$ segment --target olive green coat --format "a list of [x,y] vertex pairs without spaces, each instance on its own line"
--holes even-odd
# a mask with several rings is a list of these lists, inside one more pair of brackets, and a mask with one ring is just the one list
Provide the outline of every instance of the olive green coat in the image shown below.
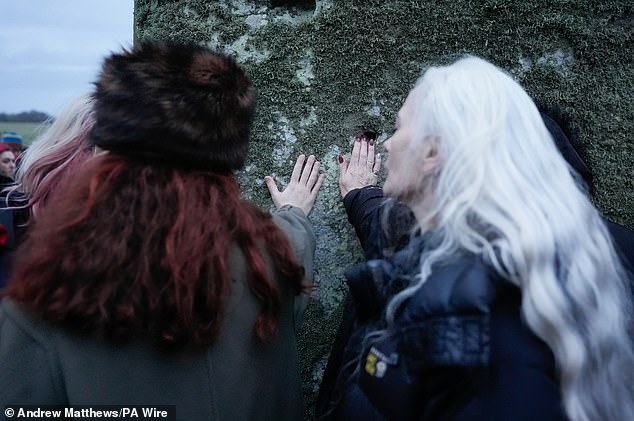
[[[16,304],[5,299],[0,306],[0,409],[10,404],[109,405],[176,405],[176,420],[189,421],[210,420],[300,420],[302,416],[302,402],[297,349],[295,333],[305,306],[306,297],[294,297],[289,290],[281,289],[282,307],[277,334],[270,343],[264,344],[255,337],[253,328],[259,305],[246,284],[247,275],[245,258],[235,246],[231,261],[234,285],[223,330],[217,342],[210,349],[168,354],[160,351],[150,343],[140,339],[125,345],[116,345],[98,340],[93,337],[80,336],[35,320]],[[298,208],[284,207],[273,214],[276,222],[288,236],[309,277],[312,273],[315,238],[308,220]]]

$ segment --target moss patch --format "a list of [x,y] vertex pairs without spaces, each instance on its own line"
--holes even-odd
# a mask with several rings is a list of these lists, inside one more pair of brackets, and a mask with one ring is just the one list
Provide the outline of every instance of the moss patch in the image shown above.
[[245,194],[265,208],[271,203],[261,179],[268,174],[279,174],[281,183],[286,181],[297,153],[312,153],[322,160],[328,178],[312,215],[319,237],[316,283],[322,290],[309,309],[302,339],[305,386],[310,411],[321,367],[336,324],[336,309],[342,297],[343,269],[361,258],[358,246],[344,217],[338,194],[336,155],[349,152],[349,143],[358,127],[373,128],[382,140],[390,133],[396,113],[410,87],[428,64],[444,64],[466,53],[481,56],[510,71],[534,98],[541,102],[559,105],[575,122],[595,173],[596,191],[593,200],[607,216],[634,228],[634,118],[633,7],[631,1],[553,0],[532,0],[509,2],[504,0],[400,1],[365,0],[300,2],[299,7],[283,6],[293,2],[184,0],[180,1],[135,0],[135,33],[137,39],[188,39],[233,53],[247,70],[258,90],[259,102],[248,166],[240,175]]

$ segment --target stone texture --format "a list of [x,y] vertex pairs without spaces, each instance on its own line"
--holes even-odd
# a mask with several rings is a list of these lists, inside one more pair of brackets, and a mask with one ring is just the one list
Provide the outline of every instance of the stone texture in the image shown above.
[[135,0],[135,38],[190,40],[232,53],[246,69],[258,90],[258,116],[255,123],[248,164],[240,176],[245,195],[263,207],[271,206],[263,177],[268,174],[276,175],[281,184],[287,182],[296,156],[300,153],[314,154],[321,160],[327,179],[311,216],[318,238],[314,301],[310,305],[300,340],[308,419],[339,316],[340,303],[345,292],[342,274],[345,268],[361,259],[361,250],[345,218],[338,193],[336,156],[348,152],[354,135],[361,127],[376,130],[380,142],[389,136],[396,113],[410,87],[427,65],[447,63],[466,53],[482,56],[511,72],[537,100],[561,105],[576,121],[596,174],[595,203],[611,218],[634,227],[634,147],[631,134],[634,130],[634,75],[632,59],[632,5],[624,1],[568,1],[564,0],[508,2],[499,0],[387,1],[378,0],[348,1],[323,0],[311,1],[182,0],[178,1]]

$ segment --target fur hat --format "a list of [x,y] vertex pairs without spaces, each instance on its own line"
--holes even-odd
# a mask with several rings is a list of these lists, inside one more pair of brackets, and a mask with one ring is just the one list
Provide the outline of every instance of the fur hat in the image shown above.
[[159,162],[181,167],[219,172],[229,172],[242,167],[246,157],[249,134],[255,110],[255,93],[246,75],[232,58],[196,44],[180,44],[164,42],[143,42],[126,51],[106,58],[96,84],[95,98],[96,122],[90,136],[98,147],[147,162]]

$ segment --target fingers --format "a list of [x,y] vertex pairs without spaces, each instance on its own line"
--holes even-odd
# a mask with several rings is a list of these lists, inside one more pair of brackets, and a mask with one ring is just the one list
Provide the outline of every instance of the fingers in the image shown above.
[[[320,175],[320,162],[315,160],[314,159],[314,163],[310,166],[312,167],[310,171],[310,173],[307,180],[307,187],[311,189],[312,190],[316,184]],[[309,164],[307,164],[306,167],[307,168]]]
[[373,168],[374,168],[376,158],[375,155],[375,142],[372,138],[367,142],[367,146],[366,167],[369,173],[370,172],[374,172]]
[[362,144],[361,137],[356,136],[355,139],[351,155],[350,164],[353,165],[357,165],[361,162],[360,157],[361,152],[362,148]]
[[317,180],[312,188],[312,192],[316,195],[317,193],[320,189],[325,179],[325,174],[322,173],[318,176]]
[[363,136],[357,136],[353,145],[350,161],[348,162],[342,161],[342,157],[339,158],[339,173],[340,179],[347,172],[357,174],[360,172],[363,174],[376,173],[380,168],[380,160],[377,162],[378,155],[375,155],[376,149],[376,142],[372,139],[368,139]]
[[306,160],[299,179],[299,182],[303,184],[308,184],[314,168],[316,164],[318,171],[319,164],[316,160],[315,155],[310,155]]
[[379,170],[380,170],[381,166],[382,159],[381,154],[376,154],[372,171],[374,174],[378,174]]
[[359,161],[359,165],[362,166],[366,166],[368,162],[368,143],[366,139],[362,137],[360,142],[356,142],[360,144]]
[[268,189],[272,199],[275,205],[278,206],[279,202],[279,198],[280,192],[275,181],[274,180],[271,176],[265,176],[264,179],[266,185]]
[[273,202],[278,209],[285,205],[289,205],[299,207],[307,216],[313,206],[319,190],[325,179],[325,174],[320,174],[320,162],[316,160],[315,156],[311,155],[307,158],[302,154],[297,158],[290,181],[282,191],[279,190],[275,181],[271,176],[265,176],[264,180],[271,195]]
[[275,193],[279,193],[279,190],[276,183],[272,177],[270,176],[265,176],[264,178],[265,184],[266,184],[269,191],[272,195]]
[[345,174],[347,171],[348,167],[348,163],[342,155],[341,154],[338,158],[339,166],[339,177],[340,181],[341,179]]
[[[307,159],[304,154],[300,154],[298,157],[294,166],[289,185],[293,184],[307,187],[311,190],[313,190],[319,181],[321,175],[320,170],[321,165],[319,161],[317,161],[314,155],[310,155]],[[274,179],[270,176],[265,176],[264,180],[272,196],[280,193],[280,192]],[[342,157],[341,161],[345,162]]]
[[304,154],[300,154],[297,159],[292,172],[291,177],[291,182],[299,182],[302,172],[306,158]]
[[367,141],[367,161],[371,161],[374,162],[375,156],[375,140],[371,139]]

